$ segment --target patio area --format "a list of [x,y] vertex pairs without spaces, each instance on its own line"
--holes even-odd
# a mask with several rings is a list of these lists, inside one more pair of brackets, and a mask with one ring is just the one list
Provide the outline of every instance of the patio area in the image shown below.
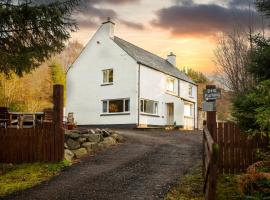
[[34,127],[39,124],[41,124],[45,122],[52,122],[53,116],[53,110],[51,109],[47,109],[42,112],[15,112],[11,111],[6,107],[0,107],[0,128],[30,128]]

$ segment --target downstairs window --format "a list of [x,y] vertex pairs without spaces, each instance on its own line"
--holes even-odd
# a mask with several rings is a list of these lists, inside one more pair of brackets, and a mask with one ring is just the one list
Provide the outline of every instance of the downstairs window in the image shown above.
[[102,103],[102,112],[105,113],[122,113],[129,112],[130,110],[130,100],[128,99],[115,99],[111,100],[103,100]]

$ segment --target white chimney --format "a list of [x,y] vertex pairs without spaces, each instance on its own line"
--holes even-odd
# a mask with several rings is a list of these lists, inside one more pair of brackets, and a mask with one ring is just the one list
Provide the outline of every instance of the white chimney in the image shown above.
[[108,20],[102,23],[102,24],[109,36],[109,37],[113,39],[114,37],[114,28],[115,24],[111,19],[109,16],[107,19]]
[[167,57],[167,61],[172,64],[172,65],[176,67],[176,55],[172,54],[174,53],[172,51]]

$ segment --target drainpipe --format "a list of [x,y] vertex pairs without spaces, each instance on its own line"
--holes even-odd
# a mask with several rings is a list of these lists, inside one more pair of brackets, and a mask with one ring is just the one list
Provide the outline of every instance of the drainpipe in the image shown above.
[[140,73],[141,67],[140,63],[138,63],[139,67],[138,68],[138,110],[137,108],[138,113],[138,117],[137,128],[140,124]]

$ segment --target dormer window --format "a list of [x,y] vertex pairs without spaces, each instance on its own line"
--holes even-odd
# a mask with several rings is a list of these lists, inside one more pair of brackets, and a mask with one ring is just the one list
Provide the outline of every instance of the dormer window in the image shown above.
[[103,84],[112,84],[113,82],[113,69],[105,69],[107,70],[103,70]]
[[166,90],[169,92],[175,92],[175,85],[174,87],[175,83],[175,79],[170,77],[168,77],[166,81]]
[[189,86],[188,92],[189,96],[189,97],[193,97],[193,87],[190,83]]

